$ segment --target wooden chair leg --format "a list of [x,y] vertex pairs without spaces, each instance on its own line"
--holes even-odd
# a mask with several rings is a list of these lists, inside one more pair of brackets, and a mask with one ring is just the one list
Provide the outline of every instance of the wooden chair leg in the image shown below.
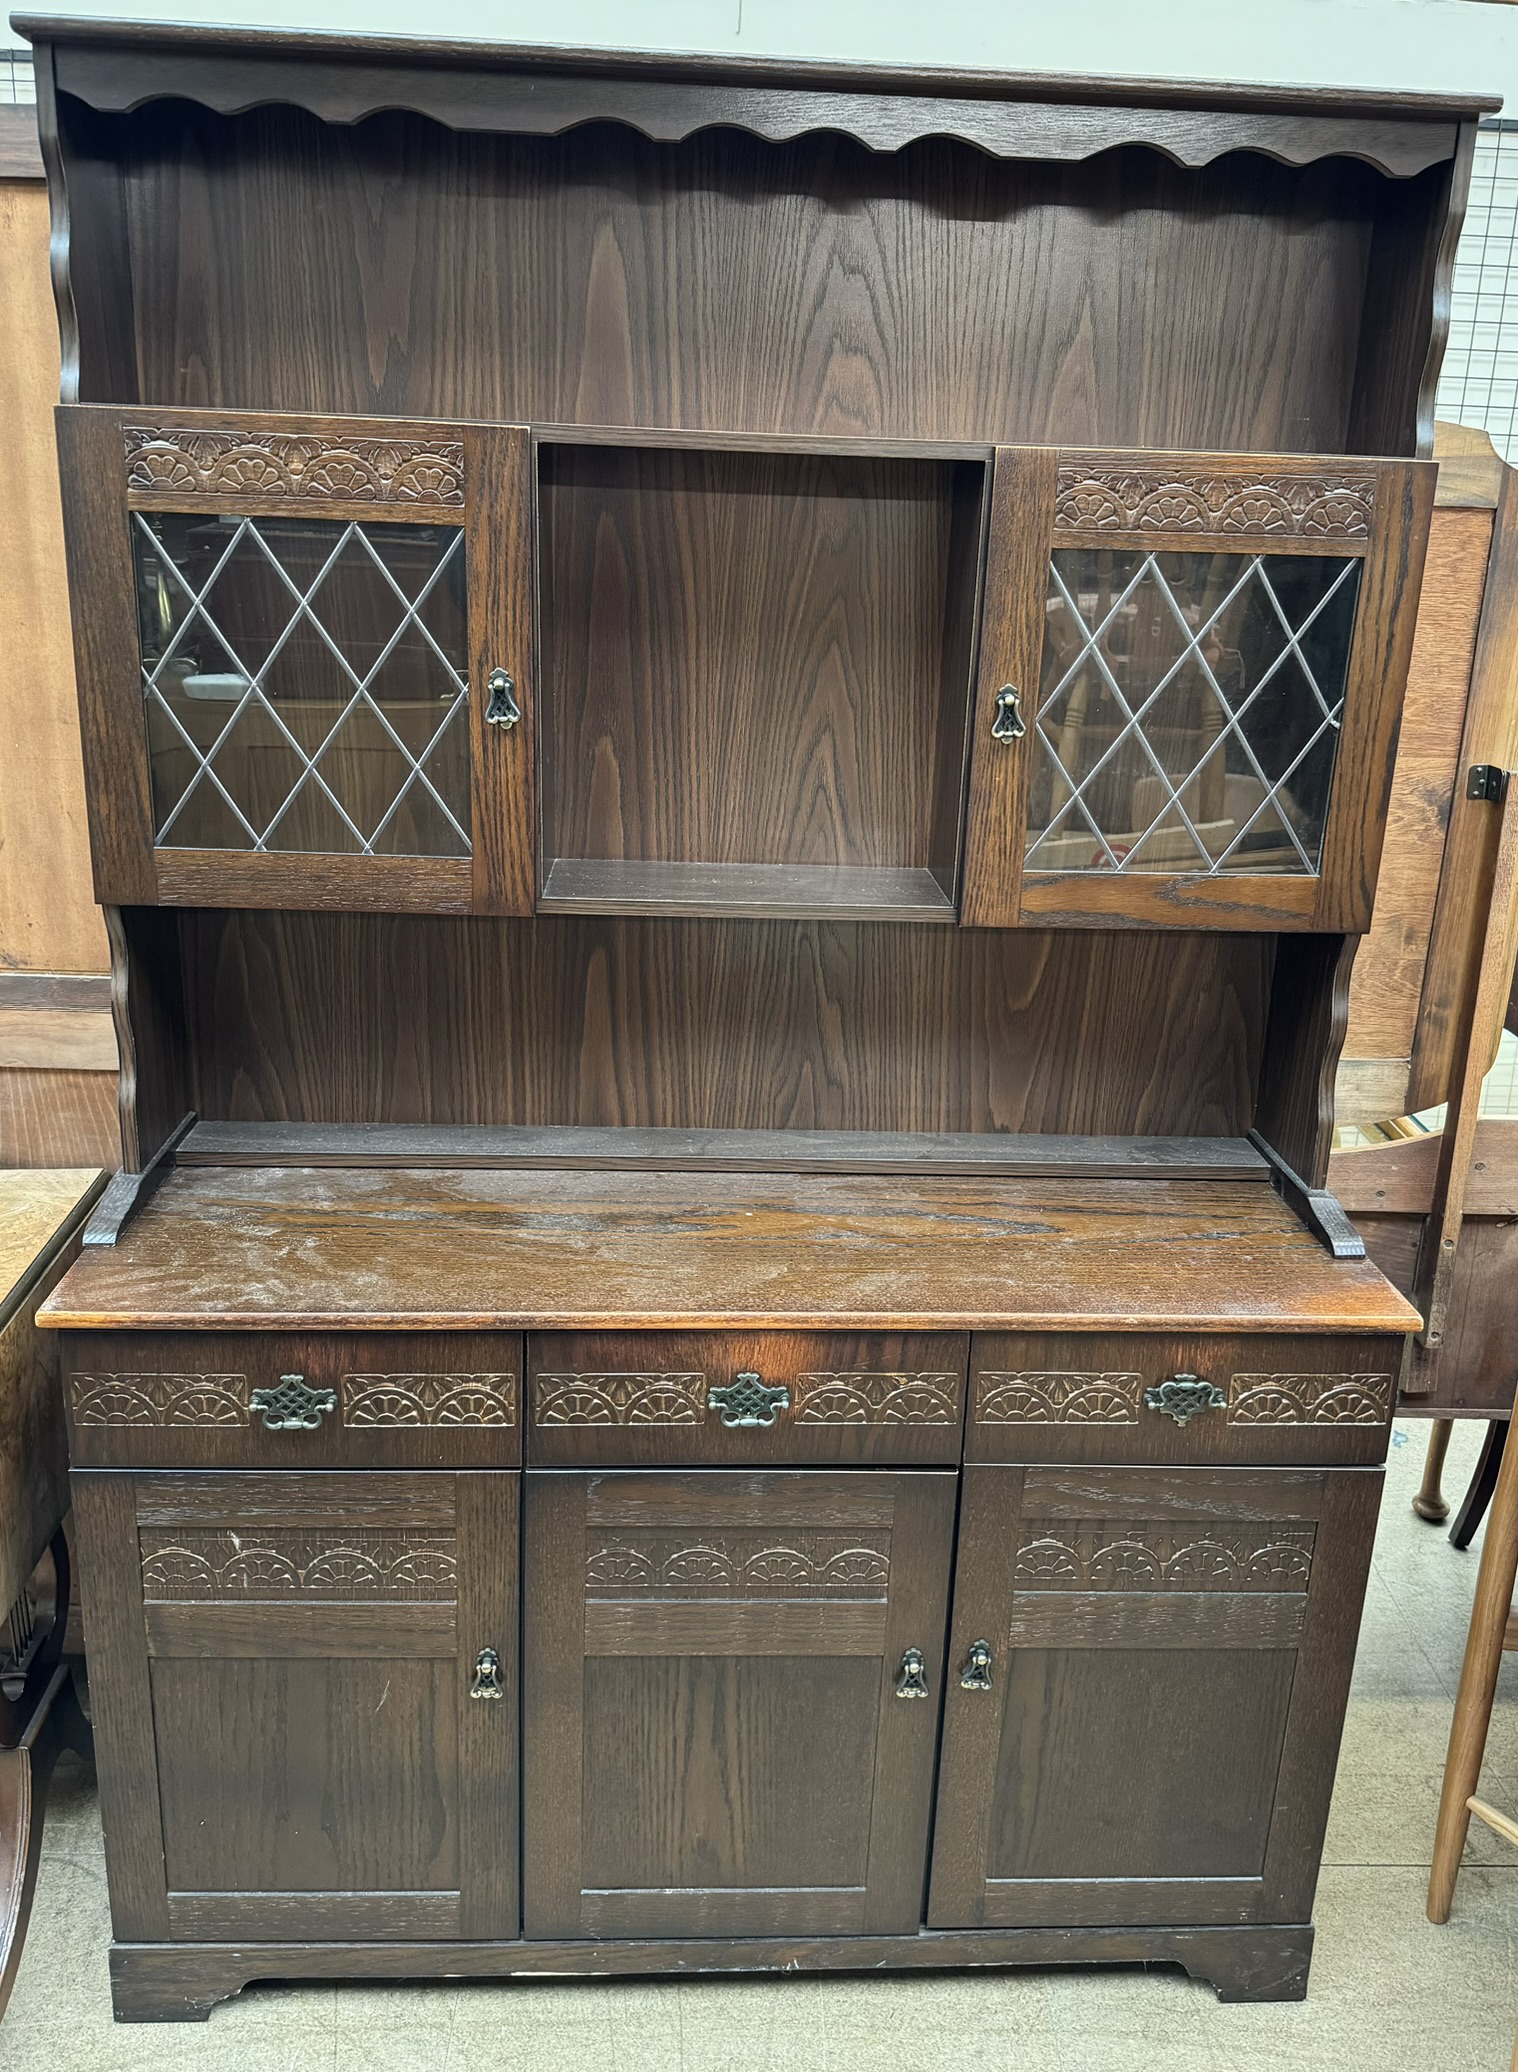
[[1510,1421],[1493,1419],[1489,1423],[1478,1462],[1448,1535],[1451,1544],[1462,1551],[1468,1547],[1481,1523],[1493,1495],[1504,1454]]
[[1412,1500],[1412,1509],[1417,1516],[1430,1523],[1441,1523],[1448,1517],[1449,1507],[1442,1495],[1441,1480],[1454,1423],[1453,1419],[1444,1418],[1432,1420],[1421,1487]]
[[1440,1924],[1448,1920],[1470,1817],[1468,1802],[1478,1783],[1518,1564],[1518,1447],[1504,1449],[1491,1504],[1448,1748],[1428,1892],[1428,1919]]

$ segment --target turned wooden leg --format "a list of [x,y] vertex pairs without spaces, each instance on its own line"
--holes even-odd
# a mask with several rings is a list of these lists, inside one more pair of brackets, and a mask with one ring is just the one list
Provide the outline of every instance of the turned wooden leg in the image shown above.
[[1431,1424],[1422,1482],[1419,1490],[1412,1500],[1412,1509],[1417,1516],[1431,1523],[1441,1523],[1448,1517],[1449,1507],[1442,1495],[1441,1485],[1442,1473],[1453,1429],[1454,1419],[1435,1419]]
[[1428,1893],[1427,1914],[1434,1923],[1447,1922],[1470,1818],[1468,1801],[1477,1787],[1518,1567],[1518,1444],[1504,1449],[1491,1504],[1447,1755]]

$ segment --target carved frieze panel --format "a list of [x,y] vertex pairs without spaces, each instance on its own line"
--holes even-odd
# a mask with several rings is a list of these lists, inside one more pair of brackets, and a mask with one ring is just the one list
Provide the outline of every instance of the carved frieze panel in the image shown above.
[[846,1532],[758,1531],[711,1533],[670,1532],[607,1536],[603,1533],[587,1539],[586,1590],[591,1598],[621,1598],[629,1595],[698,1598],[737,1596],[786,1599],[822,1597],[883,1600],[889,1591],[890,1534],[874,1534],[868,1542]]
[[1008,1372],[984,1369],[977,1377],[973,1420],[983,1425],[1072,1423],[1076,1424],[1124,1425],[1137,1423],[1144,1377],[1138,1373],[1118,1372],[1048,1371]]
[[456,1594],[455,1542],[452,1535],[398,1533],[372,1529],[312,1531],[247,1531],[184,1529],[140,1533],[143,1594],[146,1602],[269,1600],[452,1602]]
[[516,1377],[511,1374],[391,1374],[344,1374],[340,1388],[342,1425],[349,1427],[480,1426],[513,1426],[516,1422]]
[[213,500],[221,504],[251,499],[317,506],[346,503],[463,507],[464,501],[464,450],[461,440],[360,437],[340,441],[255,427],[216,429],[129,425],[122,432],[129,495]]
[[708,1413],[705,1373],[673,1373],[617,1372],[613,1373],[540,1373],[533,1383],[533,1421],[537,1427],[705,1423]]
[[1349,466],[1312,474],[1185,471],[1172,464],[1133,465],[1125,460],[1120,464],[1067,461],[1059,467],[1054,522],[1056,532],[1281,538],[1365,540],[1369,538],[1375,502],[1375,469]]
[[880,1373],[854,1371],[801,1373],[795,1377],[795,1423],[842,1423],[884,1425],[903,1423],[955,1424],[959,1413],[959,1377],[951,1373]]
[[1322,1424],[1380,1425],[1390,1421],[1394,1380],[1390,1373],[1241,1373],[1230,1376],[1227,1414],[1230,1423],[1271,1425]]
[[1219,1528],[1206,1523],[1134,1522],[1116,1526],[1100,1521],[1031,1518],[1023,1521],[1016,1558],[1015,1585],[1025,1591],[1218,1591],[1298,1594],[1308,1588],[1315,1542],[1314,1527],[1266,1523],[1249,1530]]
[[75,1374],[69,1380],[70,1409],[76,1426],[246,1426],[250,1425],[249,1382],[245,1374]]

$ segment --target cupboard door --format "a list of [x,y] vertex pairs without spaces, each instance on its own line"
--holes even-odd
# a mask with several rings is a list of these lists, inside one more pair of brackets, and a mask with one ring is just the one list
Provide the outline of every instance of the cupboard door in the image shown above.
[[921,1920],[956,1482],[949,1473],[738,1473],[730,1470],[660,1474],[531,1472],[527,1478],[524,1674],[524,1917],[528,1936],[794,1935],[913,1931]]
[[996,456],[972,762],[963,918],[983,925],[1142,924],[1357,932],[1368,927],[1432,498],[1431,466],[1398,461],[1004,449]]
[[531,480],[525,428],[66,405],[59,413],[60,461],[96,891],[102,902],[527,913],[533,901]]
[[405,1940],[511,1936],[517,1929],[517,1475],[135,1474],[76,1470],[73,1481],[94,1690],[102,1808],[112,1839],[110,1875],[114,1930],[120,1940]]
[[1092,1924],[1206,1924],[1309,1919],[1382,1480],[1378,1471],[1107,1470],[970,1466],[964,1478],[929,1912],[932,1927]]

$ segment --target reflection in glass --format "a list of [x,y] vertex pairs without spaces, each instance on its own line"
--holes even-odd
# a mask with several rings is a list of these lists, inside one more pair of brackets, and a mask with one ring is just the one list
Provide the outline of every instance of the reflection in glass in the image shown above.
[[160,847],[464,857],[470,853],[467,619],[462,531],[453,527],[133,513],[132,527],[156,845]]
[[1051,555],[1026,857],[1030,870],[1314,874],[1318,868],[1338,740],[1360,577],[1359,558],[1073,548]]

